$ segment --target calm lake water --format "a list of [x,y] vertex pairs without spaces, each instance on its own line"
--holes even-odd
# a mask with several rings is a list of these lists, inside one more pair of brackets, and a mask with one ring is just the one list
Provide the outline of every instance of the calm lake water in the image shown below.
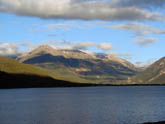
[[0,124],[136,124],[144,122],[152,121],[152,122],[165,120],[165,86],[125,86],[123,87],[94,87],[72,88],[57,88],[19,89],[10,89],[0,90]]

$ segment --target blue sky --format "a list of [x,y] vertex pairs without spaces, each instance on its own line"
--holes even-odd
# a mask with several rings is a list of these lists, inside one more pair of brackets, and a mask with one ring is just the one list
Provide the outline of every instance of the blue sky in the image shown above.
[[94,0],[62,0],[60,3],[56,0],[40,0],[40,2],[35,0],[0,0],[0,55],[9,55],[27,51],[43,44],[50,44],[59,48],[71,49],[74,48],[90,52],[102,52],[124,58],[133,63],[140,62],[146,64],[156,60],[164,56],[165,22],[164,11],[163,11],[165,2],[162,0],[157,0],[157,2],[150,0],[150,4],[147,0],[139,0],[139,2],[132,0],[109,0],[104,1]]

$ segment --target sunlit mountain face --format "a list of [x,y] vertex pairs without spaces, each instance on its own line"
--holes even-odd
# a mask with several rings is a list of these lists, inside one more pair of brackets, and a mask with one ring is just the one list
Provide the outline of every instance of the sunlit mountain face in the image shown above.
[[131,78],[127,81],[132,83],[139,84],[165,84],[165,57],[162,58],[151,65],[144,71],[136,76],[132,78]]
[[17,57],[17,60],[23,63],[32,64],[52,71],[57,73],[58,71],[58,75],[64,75],[69,77],[71,74],[77,77],[87,80],[89,80],[89,82],[106,83],[111,83],[114,81],[128,79],[126,78],[132,76],[137,73],[136,68],[134,65],[127,61],[113,56],[104,55],[104,57],[100,57],[100,55],[93,55],[77,50],[59,50],[55,49],[50,46],[46,45],[44,45],[35,49],[31,52],[22,55]]

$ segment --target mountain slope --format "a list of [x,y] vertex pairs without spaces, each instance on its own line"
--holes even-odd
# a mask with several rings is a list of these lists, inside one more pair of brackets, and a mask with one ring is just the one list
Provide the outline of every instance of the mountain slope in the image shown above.
[[8,73],[17,74],[29,74],[36,75],[45,76],[49,76],[49,74],[47,73],[48,72],[38,67],[33,66],[28,64],[23,64],[16,61],[10,58],[2,57],[0,57],[0,71]]
[[[73,82],[84,83],[88,83],[88,81],[78,77],[78,76],[71,75],[65,76],[67,75],[62,75],[58,73],[53,72],[53,73],[49,70],[44,69],[39,67],[33,66],[34,65],[20,63],[12,59],[3,57],[0,57],[0,71],[14,74],[30,74],[35,75],[46,76],[50,76],[56,79],[68,81]],[[71,81],[70,79],[71,77]],[[90,81],[89,83],[91,83]]]
[[134,77],[129,79],[129,82],[135,84],[165,84],[165,57],[163,58],[162,58],[154,63],[150,66],[143,72]]
[[55,79],[56,76],[48,71],[32,65],[20,63],[12,59],[4,57],[0,57],[0,88],[14,88],[31,87],[60,87],[77,86],[90,86],[94,84],[88,84],[72,83],[67,81],[59,80]]
[[122,80],[127,79],[128,76],[132,76],[136,74],[136,71],[134,66],[130,63],[122,59],[121,59],[114,57],[108,57],[106,56],[103,58],[85,53],[78,50],[57,50],[47,45],[45,45],[39,47],[31,52],[18,57],[17,60],[24,63],[37,65],[38,66],[49,70],[50,71],[62,76],[63,75],[67,76],[68,74],[73,75],[76,77],[86,80],[89,82],[98,83],[108,83],[112,82],[116,80]]

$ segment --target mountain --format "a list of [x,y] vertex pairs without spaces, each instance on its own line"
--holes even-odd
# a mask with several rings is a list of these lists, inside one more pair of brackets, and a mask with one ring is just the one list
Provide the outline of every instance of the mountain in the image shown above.
[[0,57],[0,88],[19,88],[26,87],[24,88],[31,87],[61,87],[78,86],[90,86],[93,84],[84,84],[74,83],[66,81],[60,80],[55,79],[55,75],[52,74],[48,72],[48,71],[38,67],[36,67],[32,65],[20,63],[10,58],[2,57]]
[[52,73],[58,75],[58,79],[63,79],[67,80],[72,81],[76,79],[77,82],[82,82],[86,81],[92,83],[110,83],[117,80],[123,80],[130,76],[134,76],[136,73],[136,69],[133,64],[132,64],[127,61],[113,56],[109,56],[105,55],[105,56],[96,55],[88,54],[79,50],[59,50],[55,49],[50,46],[46,45],[42,45],[29,53],[24,54],[18,57],[17,58],[18,61],[28,64],[33,64],[48,70]]
[[151,84],[155,85],[160,84],[165,84],[165,57],[162,58],[151,65],[144,71],[140,73],[136,76],[131,78],[129,78],[128,82],[132,84]]
[[[66,58],[63,56],[54,56],[45,52],[44,54],[36,55],[30,59],[23,61],[32,64],[26,64],[18,62],[10,58],[0,57],[0,88],[4,88],[35,87],[48,87],[83,86],[91,86],[99,84],[105,84],[128,85],[165,85],[165,57],[157,61],[151,65],[144,71],[134,76],[128,76],[133,74],[129,72],[129,68],[118,63],[113,60],[110,61],[106,56],[104,59],[102,55],[102,59],[91,57],[94,59],[86,59]],[[85,67],[92,70],[86,74],[86,70],[79,70],[78,73],[73,70],[75,69],[79,69],[79,67]],[[123,80],[127,78],[129,80]],[[71,83],[72,81],[77,83]],[[106,64],[107,59],[109,60]],[[33,66],[37,65],[40,67]],[[101,63],[103,65],[98,65]]]
[[26,53],[19,56],[17,58],[18,61],[23,62],[26,60],[36,57],[41,55],[48,54],[48,53],[54,56],[62,56],[66,58],[73,58],[82,59],[80,58],[87,59],[94,57],[90,55],[85,53],[86,52],[84,52],[77,50],[57,50],[48,45],[42,45],[40,46],[29,53]]

